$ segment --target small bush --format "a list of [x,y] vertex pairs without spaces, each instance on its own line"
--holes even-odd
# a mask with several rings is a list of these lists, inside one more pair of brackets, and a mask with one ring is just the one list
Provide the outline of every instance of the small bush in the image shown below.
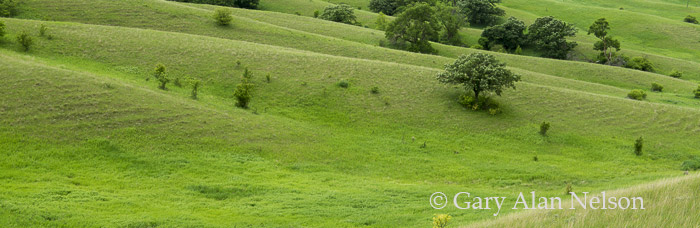
[[640,156],[643,154],[643,138],[641,137],[636,140],[634,145],[635,151],[635,155]]
[[572,185],[569,183],[568,182],[565,190],[565,194],[569,195],[569,193],[570,195],[572,191],[573,193]]
[[247,82],[245,79],[242,83],[238,84],[235,90],[234,91],[234,96],[237,102],[236,101],[236,106],[240,108],[247,109],[252,96],[251,92],[253,85]]
[[500,108],[496,107],[497,108],[490,108],[488,111],[489,114],[492,115],[497,115],[502,113],[502,110]]
[[695,99],[696,98],[700,98],[700,84],[696,90],[694,90]]
[[316,18],[318,18],[320,15],[320,11],[316,10],[317,11],[314,11],[313,17]]
[[459,103],[465,107],[474,110],[484,110],[489,112],[489,114],[496,115],[502,113],[499,103],[494,100],[485,96],[479,97],[478,101],[471,95],[464,94],[460,98]]
[[683,76],[683,72],[681,72],[677,70],[674,69],[670,74],[671,77],[676,78],[681,78]]
[[269,83],[271,82],[271,75],[268,73],[266,76],[266,82]]
[[478,44],[474,44],[476,45],[472,45],[470,48],[474,49],[483,50],[484,48],[484,47]]
[[33,40],[31,36],[25,31],[23,31],[17,36],[17,40],[23,48],[23,49],[25,52],[29,51],[31,47],[33,44]]
[[181,84],[180,78],[175,78],[175,80],[173,82],[174,85],[180,88],[182,88],[182,82]]
[[46,36],[46,35],[48,28],[48,27],[43,24],[41,24],[39,30],[40,37],[42,37]]
[[549,124],[551,123],[546,122],[542,122],[540,126],[540,130],[539,132],[542,136],[546,136],[548,131],[549,130],[551,125]]
[[437,215],[434,215],[433,220],[433,228],[446,228],[448,225],[452,217],[446,214],[441,214]]
[[536,154],[533,158],[533,161],[538,162],[539,160],[537,155]]
[[5,28],[6,30],[6,27],[4,23],[5,22],[0,21],[0,38],[4,37],[4,36],[6,33]]
[[681,170],[688,171],[693,171],[700,170],[700,158],[698,157],[694,157],[693,159],[687,160],[683,162],[681,166]]
[[198,80],[194,79],[190,79],[191,91],[191,98],[196,100],[197,98],[198,100],[198,92],[200,85],[201,87],[201,82]]
[[232,17],[232,12],[228,9],[224,8],[220,8],[215,10],[213,17],[217,24],[221,26],[226,26],[230,25],[233,18]]
[[695,24],[698,24],[699,22],[696,17],[692,16],[693,15],[689,15],[684,18],[684,22]]
[[166,67],[162,64],[157,64],[156,69],[155,67],[153,75],[159,83],[159,89],[166,90],[166,85],[170,80],[167,75],[166,72]]
[[0,0],[0,17],[11,17],[16,16],[19,12],[19,7],[18,9],[19,3],[21,1],[15,0]]
[[663,85],[661,85],[657,83],[652,83],[651,91],[656,92],[663,92],[663,87],[664,89]]
[[628,92],[628,98],[638,100],[642,100],[646,99],[647,95],[643,90],[635,89],[636,90],[632,90],[629,94]]
[[645,57],[635,57],[625,64],[625,67],[628,68],[644,71],[650,72],[654,72],[655,68],[653,64],[650,60]]
[[338,86],[342,88],[347,88],[349,87],[349,83],[347,81],[343,80],[342,80],[336,84],[338,85]]
[[372,94],[378,94],[379,92],[379,88],[375,86],[376,87],[372,87],[370,91]]
[[518,55],[522,55],[522,51],[523,52],[521,47],[519,46],[521,45],[518,45],[514,52],[514,54]]

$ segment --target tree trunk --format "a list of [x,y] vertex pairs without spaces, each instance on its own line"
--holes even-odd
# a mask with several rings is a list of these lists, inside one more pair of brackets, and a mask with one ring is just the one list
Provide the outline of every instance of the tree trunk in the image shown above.
[[478,101],[480,90],[478,88],[474,88],[473,91],[475,95],[475,102],[478,103],[479,99]]

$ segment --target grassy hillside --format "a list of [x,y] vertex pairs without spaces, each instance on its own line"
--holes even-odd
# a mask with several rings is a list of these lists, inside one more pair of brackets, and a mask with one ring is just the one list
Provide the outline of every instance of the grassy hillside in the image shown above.
[[[10,38],[25,30],[35,37],[35,46],[25,54],[11,38],[0,44],[0,81],[0,111],[0,153],[7,158],[0,162],[0,226],[40,226],[97,227],[101,226],[290,227],[429,227],[433,213],[449,213],[459,225],[492,218],[490,211],[433,210],[427,199],[434,192],[454,193],[466,190],[485,196],[537,191],[546,196],[561,196],[566,183],[573,183],[576,191],[598,191],[625,187],[680,174],[680,163],[699,154],[700,102],[690,94],[697,84],[660,75],[600,65],[494,53],[524,78],[516,90],[497,98],[505,112],[497,116],[466,110],[456,102],[462,89],[439,84],[434,76],[456,56],[476,50],[439,45],[441,56],[416,54],[378,47],[375,42],[383,36],[379,31],[282,13],[235,9],[234,24],[226,29],[211,22],[212,7],[153,0],[99,1],[69,0],[56,1],[30,0],[18,19],[4,19]],[[199,100],[189,100],[189,89],[169,85],[167,91],[158,90],[150,74],[157,63],[166,64],[170,78],[194,77],[204,82]],[[232,92],[246,67],[253,71],[255,87],[250,110],[236,109]],[[666,85],[667,93],[650,93],[648,102],[624,98],[630,89],[647,89],[653,81]],[[644,156],[633,155],[633,140],[641,136],[646,140]],[[553,123],[549,138],[536,134],[542,120]],[[53,39],[38,36],[39,25],[46,24]],[[336,85],[342,80],[351,84],[347,90]],[[369,93],[372,87],[380,89],[378,94]]]
[[[697,200],[700,195],[697,190],[700,186],[700,179],[698,175],[679,178],[672,178],[619,190],[606,192],[607,197],[627,197],[632,196],[645,198],[645,205],[651,205],[651,209],[643,210],[559,210],[546,213],[533,211],[515,214],[493,221],[475,224],[467,227],[596,227],[630,227],[647,226],[651,224],[666,227],[695,227],[700,226],[700,222],[694,218],[700,207]],[[569,209],[571,205],[569,201],[563,208]]]

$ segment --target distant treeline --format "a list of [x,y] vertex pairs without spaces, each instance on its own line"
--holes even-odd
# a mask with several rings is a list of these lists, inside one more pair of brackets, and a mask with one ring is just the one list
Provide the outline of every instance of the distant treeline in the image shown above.
[[234,7],[252,9],[257,9],[259,2],[259,0],[170,0],[168,1],[186,2],[191,3],[206,4],[223,6]]

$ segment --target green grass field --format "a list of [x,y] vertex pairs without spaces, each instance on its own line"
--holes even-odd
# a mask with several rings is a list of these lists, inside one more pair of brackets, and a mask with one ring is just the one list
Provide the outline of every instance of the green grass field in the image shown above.
[[[699,27],[681,22],[685,14],[698,12],[697,6],[686,7],[678,1],[624,1],[614,4],[602,1],[503,1],[508,13],[530,22],[540,15],[554,15],[575,23],[581,30],[601,14],[620,24],[614,35],[620,37],[626,54],[649,57],[661,71],[650,73],[596,64],[490,52],[524,79],[497,99],[505,112],[496,116],[468,110],[456,102],[463,90],[438,83],[434,76],[460,55],[481,51],[467,48],[434,44],[439,55],[426,55],[379,47],[385,33],[373,29],[375,14],[368,11],[365,0],[342,1],[357,7],[358,20],[369,28],[334,23],[313,18],[313,12],[339,0],[261,0],[261,10],[234,9],[232,26],[218,27],[210,17],[216,7],[157,0],[26,0],[17,18],[0,18],[6,24],[8,33],[0,42],[0,143],[0,227],[430,227],[435,214],[451,214],[452,226],[536,226],[555,216],[544,213],[522,220],[523,213],[505,207],[497,219],[488,211],[459,210],[453,207],[435,211],[428,202],[433,191],[454,194],[465,190],[480,196],[512,195],[533,190],[544,196],[563,196],[567,182],[577,191],[599,192],[613,189],[647,196],[651,206],[644,214],[627,211],[614,214],[558,215],[557,226],[625,226],[628,218],[637,220],[630,225],[699,226],[700,220],[687,213],[665,212],[669,207],[697,212],[697,174],[670,181],[657,181],[682,175],[681,163],[700,155],[700,101],[691,94],[700,80]],[[151,73],[158,62],[164,64],[171,79],[199,78],[203,83],[198,100],[189,99],[190,89],[169,84],[167,90],[159,90]],[[233,93],[246,67],[253,72],[254,91],[250,110],[236,108]],[[35,45],[26,53],[14,39],[23,30],[33,36]],[[580,51],[592,56],[592,39],[579,32]],[[625,98],[631,89],[643,89],[650,95],[644,102]],[[688,199],[676,206],[662,194],[680,188],[674,195]],[[482,30],[464,27],[464,40],[475,41]],[[644,136],[644,156],[634,156],[633,142]],[[553,124],[547,138],[537,134],[542,120]],[[677,80],[663,74],[672,69],[684,70],[684,77]],[[651,92],[651,82],[665,85],[664,93]],[[599,15],[570,11],[589,8],[602,9]],[[51,39],[39,36],[40,25],[46,26]],[[562,219],[574,216],[594,223]],[[348,89],[337,86],[340,80],[350,83]],[[676,216],[678,222],[668,222],[665,216]]]

